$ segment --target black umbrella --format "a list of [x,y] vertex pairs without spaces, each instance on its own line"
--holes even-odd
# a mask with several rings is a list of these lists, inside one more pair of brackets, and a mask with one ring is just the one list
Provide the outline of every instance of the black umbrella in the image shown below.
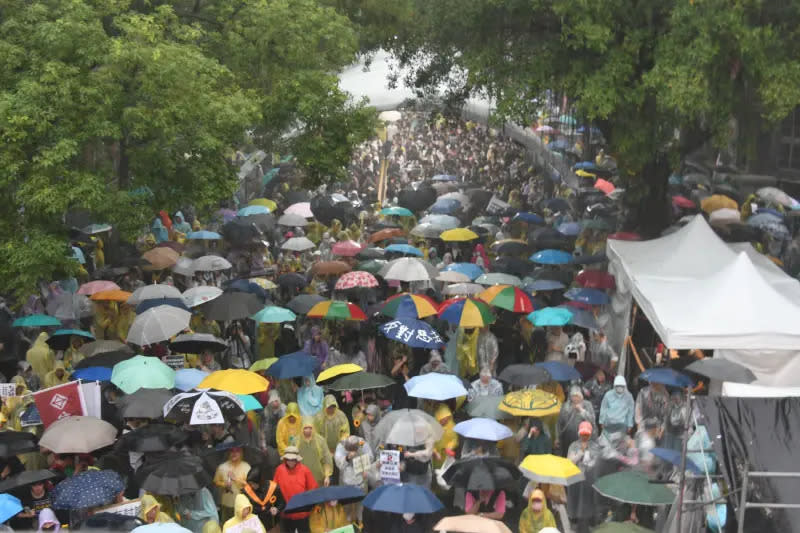
[[398,205],[410,209],[411,211],[418,212],[423,210],[434,203],[437,197],[437,192],[431,185],[422,185],[415,189],[411,188],[400,191],[398,195]]
[[121,418],[143,418],[154,419],[163,417],[163,407],[173,396],[172,392],[166,389],[146,389],[142,388],[133,393],[122,397],[117,403]]
[[493,191],[483,188],[474,188],[472,189],[468,189],[465,194],[470,200],[473,208],[478,211],[484,211],[490,202],[493,195]]
[[547,280],[558,281],[566,285],[571,285],[573,278],[573,273],[567,270],[561,270],[557,268],[549,267],[538,267],[532,272],[532,277],[537,280]]
[[117,441],[120,448],[130,451],[143,452],[159,452],[166,451],[186,440],[187,434],[176,426],[168,424],[150,424],[125,434]]
[[79,369],[91,367],[102,367],[113,368],[113,366],[134,356],[133,352],[127,349],[122,349],[117,351],[101,353],[97,355],[83,359],[76,364],[74,368]]
[[227,292],[242,292],[254,294],[263,301],[267,299],[268,295],[265,289],[258,284],[248,279],[238,279],[230,282],[226,285],[224,290]]
[[234,246],[243,246],[260,237],[260,230],[252,223],[245,218],[238,218],[225,224],[222,229],[222,233],[226,241]]
[[545,204],[546,207],[553,211],[558,211],[565,212],[570,210],[570,205],[566,199],[562,198],[553,198],[546,201]]
[[526,243],[515,240],[510,240],[505,242],[504,242],[494,248],[498,255],[528,255],[530,251],[528,244]]
[[85,522],[81,525],[81,529],[111,531],[128,532],[140,525],[135,517],[120,514],[105,512],[94,514],[88,517]]
[[170,350],[176,353],[199,354],[205,351],[217,353],[226,349],[227,345],[226,341],[210,334],[202,333],[181,334],[170,343]]
[[326,300],[325,298],[317,294],[304,294],[293,297],[287,304],[286,307],[298,314],[306,314],[312,307],[318,303]]
[[301,274],[292,272],[290,273],[286,273],[281,275],[277,278],[276,282],[280,287],[295,288],[300,288],[304,287],[308,284],[308,280]]
[[757,379],[753,372],[749,369],[737,363],[726,360],[714,358],[706,358],[693,362],[684,368],[686,370],[712,379],[739,383],[751,383]]
[[587,255],[575,256],[572,261],[575,264],[583,265],[590,264],[598,264],[607,261],[607,258],[604,252],[600,252],[602,253]]
[[297,203],[306,202],[310,202],[310,193],[305,190],[289,190],[284,196],[286,205],[289,206]]
[[293,513],[298,512],[307,512],[312,510],[317,505],[323,504],[330,501],[338,501],[342,506],[364,500],[365,494],[359,487],[343,485],[335,486],[324,487],[300,493],[291,498],[284,511]]
[[536,385],[546,383],[553,380],[550,373],[543,368],[528,364],[513,364],[504,368],[500,374],[499,379],[512,385],[524,387],[532,385]]
[[0,492],[5,493],[23,487],[64,477],[60,474],[49,470],[33,470],[31,471],[24,471],[8,478],[0,482]]
[[39,448],[36,442],[36,436],[28,432],[16,431],[4,431],[0,433],[0,457],[11,457],[23,453],[34,451],[38,451]]
[[171,422],[182,424],[188,423],[198,425],[202,424],[219,423],[223,421],[239,420],[244,417],[245,411],[242,403],[234,394],[223,391],[201,391],[199,392],[187,392],[175,395],[165,407],[166,412],[165,419]]
[[493,491],[500,489],[510,489],[516,487],[516,480],[520,478],[522,472],[512,463],[503,459],[491,457],[481,457],[458,460],[443,474],[444,481],[450,485],[476,491],[485,490]]
[[215,299],[198,306],[203,315],[212,320],[225,321],[235,320],[248,318],[256,313],[263,308],[263,304],[256,295],[240,292],[229,292],[223,294]]
[[511,274],[521,278],[526,276],[534,270],[535,265],[528,260],[515,257],[504,256],[499,258],[496,260],[491,262],[492,272],[498,272]]
[[175,497],[196,492],[204,487],[210,486],[212,482],[211,477],[206,469],[204,464],[200,457],[181,453],[165,454],[157,462],[143,465],[137,473],[140,488],[154,494]]
[[370,232],[373,233],[383,229],[401,228],[400,224],[387,220],[382,220],[374,223],[369,226]]
[[263,213],[259,214],[251,215],[239,218],[242,222],[254,225],[258,230],[265,231],[270,231],[276,227],[276,219],[274,215],[270,213]]
[[321,195],[312,198],[310,205],[314,218],[326,226],[330,227],[333,220],[336,219],[343,223],[348,214],[348,211],[352,209],[350,202],[337,202],[329,195]]
[[383,258],[385,254],[385,250],[381,248],[374,247],[370,247],[361,250],[356,256],[358,259],[362,260],[379,259]]
[[116,352],[123,352],[133,354],[134,350],[122,342],[110,340],[98,340],[96,341],[88,342],[80,347],[79,351],[87,357],[92,357],[100,354]]

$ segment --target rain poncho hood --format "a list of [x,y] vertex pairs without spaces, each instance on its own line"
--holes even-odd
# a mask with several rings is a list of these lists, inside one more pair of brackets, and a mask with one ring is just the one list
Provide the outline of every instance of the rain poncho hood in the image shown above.
[[[158,522],[162,523],[174,521],[165,513],[161,511],[161,506],[153,495],[145,494],[141,499],[141,506],[138,518],[145,523],[154,523]],[[147,517],[155,508],[155,516],[152,521],[148,521]]]
[[[635,402],[630,392],[625,389],[621,395],[617,393],[615,389],[611,389],[605,395],[602,400],[600,414],[598,422],[604,427],[604,433],[620,429],[632,427],[634,420]],[[624,386],[625,382],[623,376],[617,376],[614,381],[614,386]]]
[[[53,370],[47,373],[43,381],[43,387],[47,388],[66,383],[69,381],[70,373],[66,371],[63,361],[59,360],[55,362]],[[60,378],[57,374],[59,370],[63,371],[63,372]]]
[[[538,533],[543,529],[547,527],[557,527],[553,514],[547,507],[547,503],[546,498],[542,490],[537,488],[531,493],[528,504],[523,511],[519,523],[519,533]],[[538,499],[542,501],[542,510],[537,512],[533,510],[530,504],[534,499]]]
[[[329,451],[333,452],[340,441],[350,435],[350,427],[349,422],[346,416],[338,407],[338,403],[333,395],[325,395],[323,409],[316,415],[315,422],[315,426],[318,434],[324,438],[328,446]],[[336,407],[332,415],[327,412],[329,407]]]
[[278,421],[276,432],[277,445],[279,454],[282,455],[287,446],[297,446],[302,430],[301,416],[298,404],[294,402],[290,402],[287,406],[285,416]]
[[60,530],[60,523],[52,509],[46,508],[40,511],[38,519],[38,532],[42,532],[46,526],[50,525],[54,525],[53,529],[48,529],[54,533],[58,533]]
[[151,232],[155,239],[157,244],[167,241],[169,238],[168,231],[160,219],[156,218],[153,222],[151,226]]
[[455,424],[452,418],[452,413],[449,407],[445,404],[439,404],[435,412],[435,418],[440,424],[446,420],[448,421],[442,425],[443,431],[442,437],[434,444],[434,450],[440,455],[440,459],[434,463],[438,467],[443,463],[448,450],[454,451],[458,446],[458,434],[454,431]]
[[190,232],[192,228],[190,224],[184,220],[185,218],[181,211],[177,211],[174,217],[174,221],[173,226],[175,230],[185,234]]
[[333,459],[330,451],[327,447],[327,443],[323,437],[316,433],[315,428],[315,420],[311,417],[303,417],[302,424],[302,428],[312,427],[312,432],[310,438],[306,438],[305,434],[301,432],[300,441],[298,447],[300,455],[303,457],[303,464],[308,467],[318,484],[322,484],[325,477],[329,477],[333,472]]
[[313,376],[304,377],[304,385],[298,390],[297,397],[300,413],[304,416],[315,416],[322,408],[324,393],[323,389],[316,384]]
[[55,360],[53,353],[49,346],[46,342],[49,337],[47,333],[41,332],[38,336],[32,347],[28,351],[26,355],[26,360],[31,366],[38,377],[42,379],[54,368]]
[[[243,494],[238,494],[235,499],[234,506],[234,517],[225,522],[222,529],[223,533],[235,528],[239,531],[244,531],[248,530],[254,533],[265,533],[264,526],[258,518],[253,512],[252,505],[249,499]],[[243,518],[243,512],[247,509],[249,509],[247,516]]]

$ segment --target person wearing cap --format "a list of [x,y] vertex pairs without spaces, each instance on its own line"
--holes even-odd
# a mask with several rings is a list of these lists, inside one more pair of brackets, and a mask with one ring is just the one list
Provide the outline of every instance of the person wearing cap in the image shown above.
[[[289,502],[293,496],[309,490],[319,488],[317,483],[308,467],[301,463],[303,459],[296,446],[287,446],[281,458],[283,462],[276,468],[273,480],[278,486],[285,500]],[[311,513],[305,512],[281,514],[281,531],[292,532],[296,530],[301,533],[309,533],[308,519]]]
[[312,473],[318,485],[329,486],[330,482],[330,477],[333,472],[333,459],[330,451],[324,438],[316,433],[313,417],[303,417],[302,422],[302,432],[297,445],[299,452],[304,459],[304,463]]
[[632,428],[634,424],[634,419],[635,403],[631,394],[627,389],[626,381],[624,377],[619,375],[615,377],[613,384],[613,389],[607,392],[603,398],[598,422],[601,427],[604,434],[608,434],[616,432],[629,432]]
[[247,476],[251,468],[249,464],[243,460],[243,448],[234,446],[229,449],[229,459],[218,466],[214,478],[214,484],[220,489],[221,497],[221,501],[220,518],[223,522],[234,516],[235,497],[241,493],[244,486],[246,484]]
[[556,522],[552,513],[547,507],[546,497],[541,489],[536,489],[531,492],[528,504],[522,512],[519,523],[519,533],[540,533],[544,528],[551,527],[556,527]]
[[567,487],[567,511],[570,519],[577,521],[578,525],[577,532],[582,533],[588,533],[590,521],[594,518],[595,510],[595,493],[592,486],[595,476],[595,467],[601,456],[600,446],[592,439],[593,425],[587,421],[579,423],[578,429],[579,439],[571,444],[567,453],[567,458],[577,466],[584,475],[585,480]]

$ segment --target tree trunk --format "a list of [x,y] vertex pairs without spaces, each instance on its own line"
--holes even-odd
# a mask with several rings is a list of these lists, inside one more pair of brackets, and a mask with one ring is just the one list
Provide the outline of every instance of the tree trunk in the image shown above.
[[130,180],[129,155],[128,155],[126,142],[123,138],[119,143],[118,148],[118,164],[117,168],[118,184],[118,188],[121,190],[128,190],[130,186]]

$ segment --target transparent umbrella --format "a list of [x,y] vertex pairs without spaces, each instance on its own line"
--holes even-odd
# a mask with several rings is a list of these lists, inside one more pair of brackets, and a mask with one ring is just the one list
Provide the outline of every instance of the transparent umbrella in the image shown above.
[[436,419],[421,410],[415,409],[401,409],[389,413],[383,417],[376,427],[375,432],[376,439],[380,442],[404,446],[421,446],[430,440],[437,441],[442,437],[443,429]]

